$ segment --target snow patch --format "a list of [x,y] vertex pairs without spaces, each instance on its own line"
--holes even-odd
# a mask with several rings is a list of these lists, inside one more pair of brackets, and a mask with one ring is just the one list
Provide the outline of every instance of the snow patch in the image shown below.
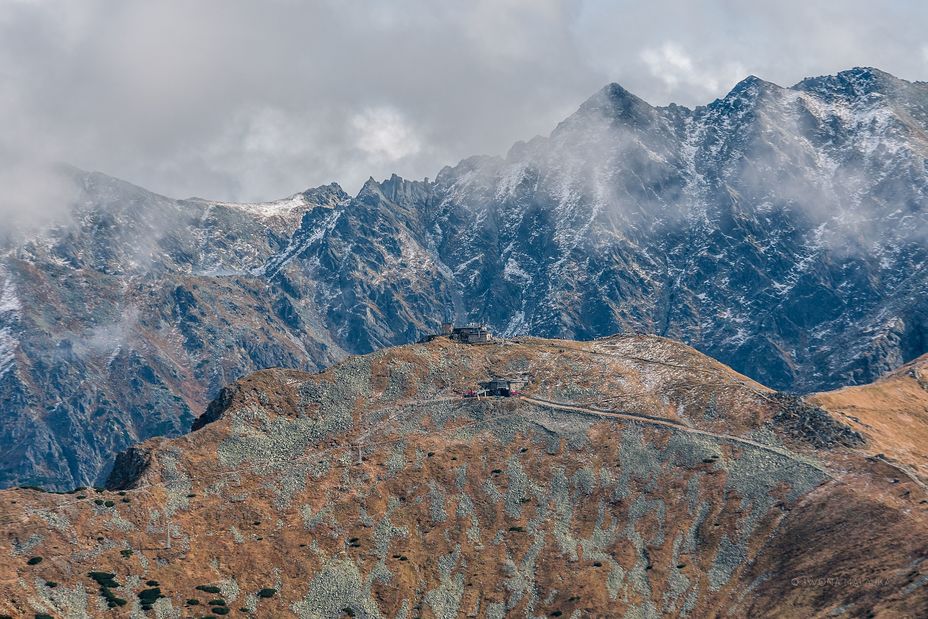
[[209,202],[209,207],[221,206],[238,210],[243,211],[251,215],[263,218],[269,218],[290,215],[294,210],[306,208],[309,204],[303,194],[299,193],[284,199],[274,201],[254,203],[243,203],[212,201]]
[[525,322],[525,313],[522,311],[516,311],[513,315],[506,327],[504,331],[504,337],[512,337],[523,334],[528,333],[529,329]]
[[19,312],[22,308],[21,303],[17,295],[15,285],[9,278],[4,281],[2,292],[0,292],[0,314],[12,312]]
[[519,264],[513,257],[509,257],[504,268],[503,277],[506,281],[527,284],[532,282],[533,280],[532,276],[522,268]]
[[12,329],[13,324],[18,320],[22,305],[17,295],[15,284],[11,280],[6,272],[0,270],[0,275],[3,279],[2,292],[0,292],[0,379],[15,365],[15,354],[19,344]]
[[18,345],[18,341],[13,336],[11,331],[7,326],[0,329],[0,379],[13,367],[15,360],[15,352]]

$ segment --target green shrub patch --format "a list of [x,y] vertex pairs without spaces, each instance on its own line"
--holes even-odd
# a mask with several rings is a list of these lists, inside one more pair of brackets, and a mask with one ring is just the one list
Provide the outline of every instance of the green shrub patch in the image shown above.
[[121,586],[115,579],[115,574],[108,572],[93,571],[88,573],[89,577],[96,582],[99,586],[100,595],[105,599],[109,608],[121,607],[126,605],[127,601],[115,595],[110,589]]
[[113,573],[97,571],[91,571],[87,575],[100,586],[110,588],[116,588],[121,586],[115,579],[115,574]]
[[163,596],[159,587],[154,587],[140,591],[137,595],[141,604],[153,604],[158,599]]

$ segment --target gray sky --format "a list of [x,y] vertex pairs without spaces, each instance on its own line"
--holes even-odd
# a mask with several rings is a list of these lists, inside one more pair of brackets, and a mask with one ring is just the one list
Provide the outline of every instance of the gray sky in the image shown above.
[[114,175],[173,197],[197,196],[234,200],[272,199],[335,180],[353,193],[368,176],[432,177],[443,166],[473,154],[504,154],[513,141],[547,133],[592,93],[613,80],[654,104],[702,105],[721,95],[750,73],[783,85],[859,65],[875,66],[908,80],[928,80],[928,1],[833,0],[605,2],[601,0],[339,1],[253,0],[0,0],[0,181],[6,209],[34,209],[55,195],[42,178],[27,173],[37,162],[55,160]]

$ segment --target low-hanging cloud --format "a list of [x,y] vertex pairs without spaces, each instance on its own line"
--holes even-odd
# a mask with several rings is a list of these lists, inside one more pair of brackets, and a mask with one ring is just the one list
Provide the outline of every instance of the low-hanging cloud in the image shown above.
[[703,3],[663,0],[646,4],[595,0],[477,0],[471,3],[398,1],[393,3],[218,0],[145,2],[140,0],[13,0],[0,4],[0,181],[0,217],[51,212],[63,199],[35,173],[46,162],[65,162],[117,176],[172,197],[200,196],[231,200],[271,199],[335,180],[354,192],[367,176],[433,176],[442,166],[477,153],[503,154],[512,142],[548,132],[586,97],[613,80],[654,104],[679,103],[693,107],[720,96],[747,72],[788,86],[807,75],[829,73],[856,65],[875,65],[910,80],[928,77],[928,42],[920,25],[928,22],[928,5],[916,2],[817,2],[742,3],[725,0]]
[[366,154],[379,160],[391,162],[416,154],[421,150],[420,142],[413,127],[398,111],[390,108],[368,108],[354,115],[351,120],[351,126],[354,131],[356,146]]
[[665,42],[659,46],[646,48],[641,52],[640,57],[650,72],[655,82],[662,85],[670,92],[686,89],[696,93],[703,93],[709,99],[717,96],[727,88],[747,75],[744,66],[736,59],[725,61],[721,66],[707,67],[697,67],[692,58],[677,43]]

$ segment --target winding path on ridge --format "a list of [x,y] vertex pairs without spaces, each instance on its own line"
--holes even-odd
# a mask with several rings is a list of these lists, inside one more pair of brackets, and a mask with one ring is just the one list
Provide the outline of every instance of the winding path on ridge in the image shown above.
[[798,463],[815,468],[834,480],[834,477],[827,469],[820,465],[798,457],[790,451],[732,435],[715,433],[710,431],[693,428],[671,419],[640,414],[609,411],[575,404],[561,403],[520,394],[519,399],[536,405],[565,411],[569,411],[611,419],[619,419],[664,427],[683,432],[711,437],[717,439],[744,445],[763,450],[792,460]]

